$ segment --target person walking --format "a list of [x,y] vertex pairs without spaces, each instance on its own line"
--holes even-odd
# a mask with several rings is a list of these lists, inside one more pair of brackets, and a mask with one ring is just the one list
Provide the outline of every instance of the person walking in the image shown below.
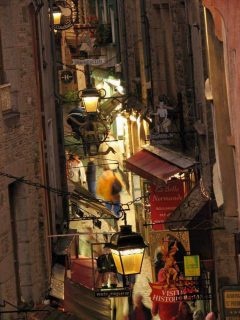
[[96,196],[96,166],[94,160],[94,158],[90,158],[88,163],[87,165],[86,176],[88,188],[88,190],[95,198]]
[[204,320],[205,317],[204,316],[203,312],[200,310],[196,310],[195,312],[194,310],[193,316],[193,320]]
[[179,304],[179,307],[177,315],[171,318],[173,319],[170,320],[193,320],[193,315],[190,307],[187,302],[183,301]]
[[210,312],[206,315],[205,320],[216,320],[217,318],[214,312]]
[[70,154],[67,167],[68,175],[67,174],[68,179],[72,182],[80,185],[86,187],[86,176],[84,167],[82,162],[77,154]]
[[143,299],[142,295],[138,294],[135,297],[134,305],[134,309],[133,310],[130,314],[129,316],[129,320],[150,320],[152,319],[152,315],[150,309],[144,305],[143,300]]
[[108,166],[105,166],[102,174],[99,178],[97,184],[96,193],[105,200],[105,205],[109,210],[113,212],[116,217],[119,218],[120,216],[120,192],[122,191],[123,185],[123,184],[119,177],[111,170],[110,170]]

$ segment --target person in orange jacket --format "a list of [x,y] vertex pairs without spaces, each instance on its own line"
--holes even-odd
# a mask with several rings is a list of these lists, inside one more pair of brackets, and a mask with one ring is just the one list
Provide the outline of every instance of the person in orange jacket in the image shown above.
[[115,175],[115,173],[106,166],[102,174],[99,178],[97,184],[96,193],[107,202],[105,204],[108,209],[114,213],[116,217],[120,217],[120,192],[122,191],[123,185],[123,184],[119,177]]

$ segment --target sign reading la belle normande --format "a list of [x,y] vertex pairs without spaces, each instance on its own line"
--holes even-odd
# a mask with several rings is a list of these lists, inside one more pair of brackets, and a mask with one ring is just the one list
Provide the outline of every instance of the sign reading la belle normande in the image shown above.
[[184,192],[183,181],[178,179],[174,179],[169,181],[166,185],[162,186],[151,185],[150,201],[151,209],[151,218],[152,222],[157,224],[153,225],[153,230],[164,230],[164,222],[167,218],[170,213],[176,209],[176,208],[181,202],[184,197]]

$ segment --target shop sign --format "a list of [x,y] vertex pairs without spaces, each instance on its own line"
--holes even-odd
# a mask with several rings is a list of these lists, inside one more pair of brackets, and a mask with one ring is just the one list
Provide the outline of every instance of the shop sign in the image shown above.
[[117,288],[113,290],[107,290],[109,289],[103,290],[105,289],[96,290],[95,293],[95,297],[126,297],[130,297],[132,292],[130,289],[117,289]]
[[164,222],[167,218],[170,213],[176,209],[176,208],[181,202],[184,197],[184,192],[183,181],[178,179],[172,179],[165,185],[161,186],[151,185],[150,197],[151,213],[151,218],[153,223],[160,223],[152,226],[154,230],[164,230]]
[[152,291],[150,296],[152,301],[158,303],[175,303],[181,301],[207,300],[211,299],[211,294],[207,293],[208,292],[203,292],[202,288],[193,279],[192,281],[186,280],[184,285],[184,282],[180,285],[176,286],[176,288],[165,288],[157,283],[150,283],[150,288],[151,286]]
[[198,255],[191,255],[189,256],[184,256],[184,273],[186,277],[200,276],[200,260]]
[[222,299],[224,318],[226,320],[235,320],[240,319],[240,286],[227,286],[229,287],[224,287],[221,289],[222,293]]
[[70,71],[62,71],[61,75],[61,79],[63,83],[68,84],[72,82],[73,78],[73,73]]
[[105,63],[106,61],[106,59],[100,58],[98,59],[73,59],[72,62],[73,65],[100,65]]

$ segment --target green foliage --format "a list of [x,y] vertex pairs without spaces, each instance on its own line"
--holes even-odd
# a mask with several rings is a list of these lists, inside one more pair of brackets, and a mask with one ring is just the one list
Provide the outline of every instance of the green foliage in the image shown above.
[[79,102],[80,100],[79,96],[78,91],[72,90],[67,91],[63,96],[62,96],[64,104],[65,103],[70,103]]

